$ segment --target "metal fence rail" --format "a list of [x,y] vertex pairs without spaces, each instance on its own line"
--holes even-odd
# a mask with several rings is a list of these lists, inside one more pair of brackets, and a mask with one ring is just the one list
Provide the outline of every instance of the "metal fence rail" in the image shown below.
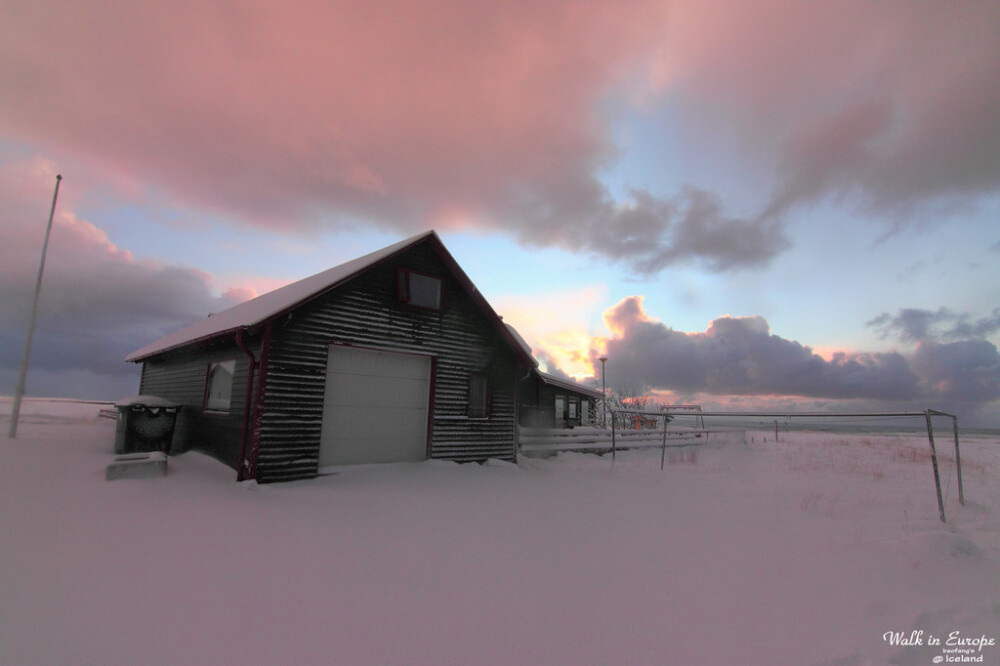
[[[611,452],[613,467],[618,448],[636,448],[627,444],[640,438],[650,442],[647,447],[661,447],[661,469],[664,468],[669,439],[672,446],[688,446],[703,443],[707,438],[703,441],[693,441],[703,438],[705,429],[668,430],[668,426],[672,417],[661,411],[654,412],[646,410],[612,410],[611,428],[612,444]],[[629,430],[623,427],[630,418],[633,422],[633,429]],[[683,439],[678,435],[683,432],[689,436]]]
[[[731,428],[710,430],[702,428],[678,427],[668,427],[668,420],[663,418],[663,413],[638,410],[611,410],[612,428],[587,427],[567,428],[521,428],[519,434],[519,450],[526,455],[567,452],[611,453],[613,465],[618,450],[660,448],[661,452],[661,469],[665,466],[666,449],[695,446],[714,441],[744,440],[744,430]],[[625,428],[626,418],[637,415],[649,419],[645,423],[655,422],[657,427]]]
[[[611,452],[614,443],[619,450],[639,448],[660,448],[663,444],[662,431],[619,431],[613,441],[611,430],[591,428],[558,429],[520,428],[519,446],[523,452],[544,451],[604,451]],[[742,440],[743,430],[728,430],[671,431],[667,433],[667,446],[687,446],[703,443],[720,434],[731,436],[735,431]]]

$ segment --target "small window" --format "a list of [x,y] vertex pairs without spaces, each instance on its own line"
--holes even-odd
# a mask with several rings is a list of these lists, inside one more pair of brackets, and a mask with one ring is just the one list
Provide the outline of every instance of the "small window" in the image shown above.
[[235,360],[220,361],[209,364],[205,404],[205,410],[210,411],[228,412],[230,408],[232,392],[233,377],[235,369]]
[[566,400],[565,396],[561,395],[555,395],[555,420],[564,420],[566,417]]
[[490,400],[488,383],[484,374],[472,374],[469,378],[469,406],[468,410],[469,418],[478,419],[484,419],[489,417]]
[[441,280],[435,277],[413,272],[407,269],[400,269],[398,273],[398,295],[400,300],[412,305],[436,310],[440,309],[441,293]]

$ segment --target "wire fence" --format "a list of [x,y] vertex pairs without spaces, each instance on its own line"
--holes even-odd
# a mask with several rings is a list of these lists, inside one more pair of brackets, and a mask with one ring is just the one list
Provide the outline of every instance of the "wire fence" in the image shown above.
[[[779,418],[788,424],[797,419],[822,419],[835,422],[870,423],[877,419],[920,419],[928,441],[940,518],[942,522],[946,522],[942,484],[934,425],[935,417],[951,420],[954,451],[954,463],[960,503],[965,505],[958,423],[957,415],[929,408],[919,412],[852,412],[844,413],[808,412],[707,412],[690,405],[665,405],[660,411],[620,409],[609,409],[610,428],[595,427],[567,429],[542,429],[522,428],[519,439],[520,451],[529,454],[546,454],[564,451],[577,451],[603,454],[610,453],[613,467],[618,450],[660,448],[662,470],[665,464],[668,448],[695,446],[713,441],[745,441],[746,419],[773,419],[775,439],[779,436]],[[724,425],[716,427],[714,421],[723,421]],[[753,427],[759,428],[764,422],[758,421]],[[705,426],[710,419],[714,427]]]
[[[698,412],[703,417],[715,417],[731,419],[740,418],[775,418],[775,437],[778,432],[778,419],[784,419],[789,422],[795,419],[888,419],[921,419],[925,426],[928,439],[940,517],[942,523],[946,521],[934,427],[934,417],[951,419],[953,430],[954,454],[960,503],[964,505],[965,501],[961,462],[958,422],[957,415],[929,408],[919,412],[802,412],[787,411],[783,412]],[[662,413],[666,416],[673,416],[679,413],[665,408]]]

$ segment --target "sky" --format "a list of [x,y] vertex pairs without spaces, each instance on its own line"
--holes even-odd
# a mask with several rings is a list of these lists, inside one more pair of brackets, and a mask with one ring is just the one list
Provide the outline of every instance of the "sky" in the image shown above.
[[994,2],[830,1],[405,2],[0,2],[0,393],[13,393],[56,174],[63,175],[48,254],[28,382],[28,395],[112,399],[136,393],[139,369],[122,361],[127,352],[229,306],[433,227],[490,304],[530,342],[544,369],[593,382],[605,353],[607,384],[645,389],[660,400],[727,409],[939,409],[956,412],[967,425],[1000,425],[1000,4]]

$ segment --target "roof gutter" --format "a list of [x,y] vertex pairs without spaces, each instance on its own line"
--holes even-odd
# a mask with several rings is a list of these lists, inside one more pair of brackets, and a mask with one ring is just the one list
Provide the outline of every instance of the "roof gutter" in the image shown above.
[[259,362],[259,379],[252,409],[252,418],[249,431],[249,446],[246,452],[246,460],[247,468],[246,479],[256,479],[257,469],[257,461],[260,443],[262,418],[268,365],[272,334],[272,324],[273,320],[269,319],[264,325]]
[[249,331],[249,327],[242,327],[236,331],[235,338],[236,345],[248,357],[248,375],[245,393],[243,416],[239,450],[239,463],[237,481],[243,481],[248,478],[247,474],[249,467],[247,459],[248,441],[254,380],[257,361],[253,353],[246,345],[244,338],[245,333]]

